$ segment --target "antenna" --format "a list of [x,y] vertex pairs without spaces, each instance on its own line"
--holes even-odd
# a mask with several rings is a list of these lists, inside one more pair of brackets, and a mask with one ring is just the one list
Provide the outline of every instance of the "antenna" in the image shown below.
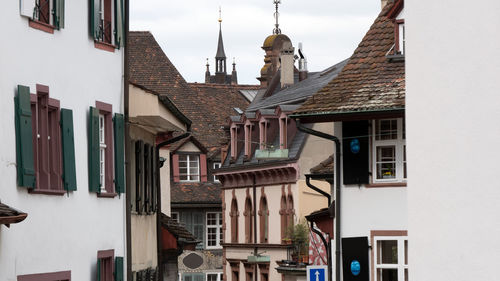
[[274,31],[273,29],[273,34],[281,34],[281,31],[279,27],[279,18],[278,5],[281,4],[281,0],[273,0],[273,2],[275,5],[275,10],[274,16],[276,21]]

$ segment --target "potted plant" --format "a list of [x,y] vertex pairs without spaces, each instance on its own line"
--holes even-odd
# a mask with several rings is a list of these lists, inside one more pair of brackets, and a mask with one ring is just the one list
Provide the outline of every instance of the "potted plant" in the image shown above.
[[301,259],[299,260],[295,260],[301,262],[308,259],[309,241],[309,228],[305,221],[299,221],[299,223],[288,228],[288,236],[291,240],[293,245],[293,251],[292,256]]

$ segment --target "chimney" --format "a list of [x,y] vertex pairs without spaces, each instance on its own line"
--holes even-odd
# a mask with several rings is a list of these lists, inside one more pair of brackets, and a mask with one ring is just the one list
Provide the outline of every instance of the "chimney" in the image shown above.
[[307,78],[308,76],[307,65],[307,61],[303,52],[302,43],[299,43],[299,47],[298,51],[299,55],[299,81],[301,81]]
[[282,49],[280,53],[281,78],[281,88],[283,88],[293,84],[294,82],[294,49],[290,42],[289,44],[284,44]]

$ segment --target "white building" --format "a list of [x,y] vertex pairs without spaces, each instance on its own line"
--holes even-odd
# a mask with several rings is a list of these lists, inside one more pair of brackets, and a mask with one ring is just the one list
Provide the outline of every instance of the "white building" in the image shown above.
[[[335,217],[340,220],[340,227],[334,226],[335,240],[341,238],[340,244],[341,262],[340,276],[345,280],[406,280],[411,266],[408,261],[407,169],[406,164],[405,105],[405,71],[404,5],[403,0],[384,2],[381,12],[339,75],[298,109],[292,117],[304,123],[333,122],[334,136],[338,138],[341,146],[340,163],[334,163],[332,169],[340,164],[340,175],[333,171],[335,177],[340,176],[340,198],[332,187],[331,194],[335,201]],[[335,254],[333,254],[334,274],[335,279]],[[330,142],[333,148],[335,142]]]
[[0,280],[123,280],[126,261],[123,128],[123,47],[123,1],[79,1],[20,0],[4,2],[0,14],[5,27],[0,48],[1,138],[0,158],[1,162],[0,177],[2,182],[0,201],[29,214],[25,220],[8,228],[0,224]]
[[422,0],[407,2],[408,35],[407,60],[407,109],[409,176],[408,187],[409,214],[410,260],[411,265],[410,280],[497,280],[497,262],[500,258],[500,190],[498,186],[498,160],[500,156],[500,132],[498,125],[500,118],[499,76],[500,72],[500,39],[497,35],[500,29],[499,13],[500,5],[499,1],[456,2]]

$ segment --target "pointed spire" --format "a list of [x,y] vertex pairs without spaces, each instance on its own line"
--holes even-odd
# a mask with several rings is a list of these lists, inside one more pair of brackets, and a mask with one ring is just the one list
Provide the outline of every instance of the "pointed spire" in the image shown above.
[[219,6],[219,32],[218,45],[217,49],[216,58],[226,58],[224,50],[222,35],[221,26],[222,19],[221,16],[221,9]]

